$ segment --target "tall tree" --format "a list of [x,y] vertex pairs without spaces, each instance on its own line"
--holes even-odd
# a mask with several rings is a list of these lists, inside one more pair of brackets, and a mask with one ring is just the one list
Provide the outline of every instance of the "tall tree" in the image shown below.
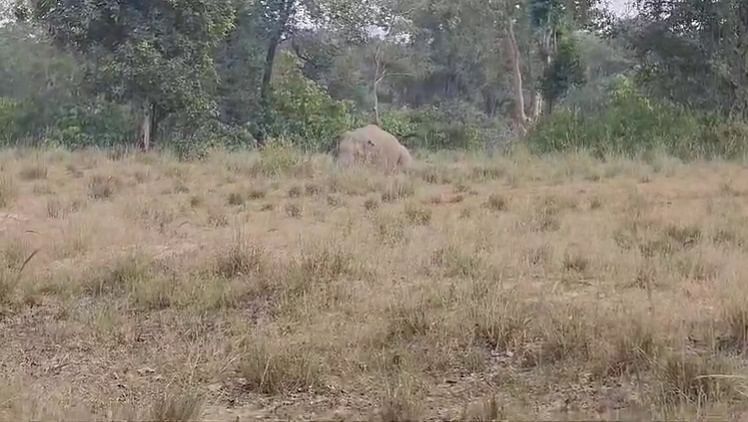
[[[368,38],[367,30],[373,25],[377,24],[383,15],[381,6],[374,0],[257,0],[252,7],[255,16],[259,16],[266,43],[265,55],[260,90],[260,100],[266,119],[270,101],[270,93],[275,61],[280,47],[284,41],[291,40],[304,24],[311,25],[319,29],[328,29],[342,34],[351,41],[362,41]],[[262,143],[265,136],[265,130],[261,128],[257,134],[258,140]]]
[[634,23],[632,34],[629,38],[637,53],[641,64],[640,78],[651,93],[692,106],[718,111],[748,119],[748,3],[743,0],[719,0],[709,1],[687,0],[638,0],[639,18]]
[[229,0],[194,0],[184,1],[162,0],[136,1],[112,0],[33,0],[30,9],[19,8],[17,15],[24,17],[30,16],[43,23],[56,42],[84,56],[87,60],[86,76],[90,87],[116,101],[127,103],[140,110],[140,144],[147,151],[150,147],[159,122],[166,116],[175,112],[186,112],[194,115],[211,111],[214,105],[208,92],[217,80],[211,52],[218,42],[226,36],[233,24],[234,11]]

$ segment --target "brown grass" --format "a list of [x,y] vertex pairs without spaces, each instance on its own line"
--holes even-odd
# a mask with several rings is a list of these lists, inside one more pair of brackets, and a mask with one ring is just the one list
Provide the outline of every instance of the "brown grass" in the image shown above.
[[603,162],[580,153],[543,158],[520,152],[495,158],[468,158],[443,154],[428,156],[407,174],[385,175],[370,169],[335,170],[326,156],[300,154],[284,145],[272,145],[260,154],[215,152],[200,162],[179,161],[166,155],[104,152],[17,151],[0,156],[0,337],[4,342],[0,352],[0,419],[248,420],[258,418],[310,418],[328,420],[405,420],[438,419],[481,421],[504,419],[691,419],[745,412],[748,341],[748,234],[746,230],[748,171],[736,163],[681,163],[662,157],[647,163],[609,157]]

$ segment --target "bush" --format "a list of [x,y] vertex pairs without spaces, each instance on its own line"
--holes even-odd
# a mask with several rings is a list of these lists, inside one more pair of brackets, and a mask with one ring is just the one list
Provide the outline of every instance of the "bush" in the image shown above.
[[278,61],[278,69],[275,74],[272,89],[271,111],[269,117],[268,131],[270,137],[290,139],[293,143],[304,150],[313,151],[326,151],[332,149],[339,135],[353,125],[353,118],[349,111],[350,107],[348,103],[332,99],[323,88],[313,81],[304,77],[294,57],[290,53],[279,54]]
[[17,132],[17,127],[16,123],[17,119],[18,106],[16,102],[11,99],[0,97],[0,145],[8,144],[12,141],[13,137]]
[[655,150],[662,150],[684,159],[717,157],[732,158],[743,154],[748,136],[748,127],[737,123],[728,123],[721,119],[703,116],[679,106],[649,99],[639,93],[628,79],[622,78],[613,86],[607,102],[596,111],[584,113],[568,108],[561,108],[541,121],[528,136],[528,143],[531,149],[540,153],[581,149],[590,151],[596,155],[617,154],[632,156]]
[[51,124],[47,130],[46,141],[59,145],[72,148],[90,147],[94,146],[101,147],[110,147],[130,142],[134,137],[135,122],[133,116],[128,107],[119,105],[99,99],[89,101],[67,104],[63,106],[53,114]]
[[463,103],[451,103],[414,110],[406,109],[385,112],[381,117],[383,128],[396,136],[409,148],[433,150],[471,150],[480,148],[502,139],[505,127],[494,119],[489,118],[471,105]]

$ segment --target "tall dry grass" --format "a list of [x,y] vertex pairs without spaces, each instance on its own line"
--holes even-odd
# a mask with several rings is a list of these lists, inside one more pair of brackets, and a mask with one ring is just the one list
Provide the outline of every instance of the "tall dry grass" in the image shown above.
[[317,418],[399,420],[430,418],[464,419],[591,417],[691,417],[742,411],[745,394],[747,324],[746,171],[736,163],[683,163],[663,156],[640,162],[609,157],[603,162],[581,153],[538,158],[520,151],[504,157],[476,157],[445,154],[426,156],[407,174],[385,176],[366,169],[337,170],[326,156],[305,156],[280,146],[260,154],[215,152],[200,162],[181,162],[166,155],[16,150],[0,154],[0,315],[2,376],[14,385],[0,391],[0,418],[56,417],[139,418],[170,420],[313,416]]

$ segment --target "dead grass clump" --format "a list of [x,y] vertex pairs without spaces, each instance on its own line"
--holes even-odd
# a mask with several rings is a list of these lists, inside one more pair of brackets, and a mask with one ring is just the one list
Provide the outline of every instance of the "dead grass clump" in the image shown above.
[[302,194],[302,189],[299,185],[295,185],[288,189],[288,197],[291,198],[299,198]]
[[211,208],[208,211],[208,217],[207,221],[208,225],[218,228],[221,227],[226,227],[229,223],[229,218],[221,209]]
[[46,179],[48,175],[48,169],[45,163],[39,161],[35,161],[34,163],[28,164],[21,168],[19,172],[18,176],[23,180],[29,181],[34,180]]
[[522,226],[529,226],[530,229],[537,232],[551,232],[558,231],[561,227],[561,219],[563,211],[572,209],[576,209],[577,205],[576,201],[572,198],[562,197],[554,195],[549,195],[536,202],[534,208],[530,213],[521,223]]
[[134,148],[130,146],[119,145],[115,145],[108,148],[105,152],[107,159],[111,161],[121,161],[127,158],[132,153]]
[[524,257],[529,267],[545,265],[551,261],[553,253],[552,249],[547,245],[543,245],[541,246],[528,248],[528,250],[524,253]]
[[125,293],[130,290],[132,285],[145,282],[153,276],[151,263],[146,260],[141,254],[127,254],[115,258],[112,262],[101,267],[93,270],[93,273],[83,278],[81,287],[85,293],[95,296],[99,296],[109,294],[120,294]]
[[364,195],[381,190],[381,177],[376,176],[362,168],[355,167],[348,169],[336,171],[329,176],[326,183],[330,193],[341,193],[347,195]]
[[643,243],[647,242],[647,239],[653,237],[649,234],[659,228],[659,224],[652,220],[628,216],[624,221],[613,233],[613,239],[618,247],[624,250],[631,250],[638,246],[641,248]]
[[300,168],[304,166],[305,160],[301,153],[294,149],[291,145],[281,141],[282,142],[271,142],[261,149],[259,160],[254,162],[250,171],[253,175],[262,175],[268,177],[275,177],[297,173]]
[[73,177],[75,178],[79,178],[83,177],[84,173],[83,171],[82,171],[72,163],[67,163],[66,168],[67,172]]
[[301,255],[291,268],[291,272],[295,271],[305,279],[307,284],[312,283],[325,283],[337,280],[346,275],[350,275],[355,274],[356,269],[354,256],[340,245],[336,245],[331,242],[305,247],[302,252]]
[[454,244],[438,249],[432,254],[430,263],[438,268],[443,268],[445,277],[466,278],[477,278],[484,274],[485,268],[484,261],[474,253],[466,251]]
[[454,188],[455,192],[465,194],[463,193],[467,193],[471,191],[471,187],[469,183],[463,180],[459,180],[454,184]]
[[605,342],[594,349],[593,353],[596,357],[593,367],[597,377],[619,377],[638,374],[650,370],[660,356],[665,350],[665,340],[658,331],[658,327],[651,319],[648,314],[632,314],[623,310],[606,325],[601,321],[602,328],[609,334],[604,338]]
[[377,411],[377,417],[373,420],[384,422],[404,422],[421,420],[424,412],[424,410],[418,397],[415,382],[411,377],[403,373],[391,377],[394,379],[386,381],[384,393],[381,399],[381,403]]
[[47,199],[47,203],[46,207],[47,211],[47,215],[49,218],[58,219],[66,217],[66,212],[65,208],[60,200],[56,198]]
[[673,225],[669,225],[657,230],[653,230],[643,239],[639,239],[639,248],[643,256],[647,257],[662,256],[669,256],[681,251],[687,250],[696,246],[700,241],[702,237],[701,229],[697,226],[693,225],[679,226]]
[[192,195],[189,200],[189,204],[191,208],[197,208],[204,204],[205,201],[203,197],[199,195]]
[[345,202],[338,196],[334,194],[328,194],[326,197],[326,204],[332,207],[337,207],[345,204]]
[[265,198],[267,194],[267,188],[260,186],[252,186],[254,187],[250,188],[247,194],[248,199],[252,200],[256,200]]
[[536,314],[536,309],[532,306],[526,304],[510,292],[502,294],[492,290],[485,284],[478,283],[474,286],[471,297],[466,298],[465,306],[460,308],[465,313],[462,317],[462,322],[469,331],[474,341],[492,351],[509,352],[519,358],[530,338],[530,329]]
[[427,335],[432,328],[431,313],[426,304],[421,302],[410,303],[405,300],[400,300],[400,302],[389,307],[387,311],[388,317],[387,341],[398,340],[402,340],[409,341],[414,338]]
[[286,214],[286,215],[292,218],[301,218],[303,213],[303,209],[302,208],[298,203],[291,202],[284,204],[284,210]]
[[489,196],[485,204],[484,204],[487,209],[494,211],[506,211],[508,208],[508,202],[505,197],[501,195],[496,193],[489,194]]
[[537,366],[571,360],[589,361],[597,346],[595,336],[598,319],[590,309],[577,304],[546,304],[541,307],[539,318],[537,315],[533,326],[534,336],[539,341],[530,348],[531,352],[526,354],[524,364],[526,366]]
[[14,296],[19,283],[19,278],[17,272],[3,266],[0,266],[0,316],[2,316],[4,312],[4,307],[10,305],[14,302]]
[[685,225],[683,226],[671,225],[666,228],[664,233],[667,238],[677,244],[680,248],[685,249],[693,247],[701,240],[702,236],[701,228],[695,225]]
[[238,235],[224,250],[217,252],[214,263],[215,267],[214,271],[217,275],[226,279],[262,273],[267,269],[267,257],[264,248],[256,244],[247,241]]
[[591,262],[589,258],[578,251],[574,250],[575,251],[567,251],[564,256],[562,264],[564,270],[571,272],[578,273],[585,273],[589,269]]
[[218,276],[198,272],[189,274],[181,280],[185,289],[176,295],[172,294],[171,306],[195,314],[204,315],[212,312],[223,311],[234,309],[244,303],[248,304],[257,298],[265,298],[269,292],[267,289],[271,288],[263,274],[246,278],[228,279]]
[[416,174],[425,182],[431,184],[441,184],[446,183],[444,175],[444,169],[434,166],[428,166],[417,170]]
[[61,242],[55,245],[55,253],[57,257],[62,259],[76,257],[81,255],[89,250],[93,234],[88,225],[77,222],[69,225],[64,232]]
[[304,188],[305,194],[309,196],[313,196],[321,194],[323,192],[323,188],[319,185],[314,183],[307,183]]
[[465,196],[461,194],[455,194],[451,195],[444,193],[436,194],[431,196],[428,200],[428,202],[435,205],[448,204],[455,204],[463,202],[465,200]]
[[196,390],[192,391],[182,391],[162,393],[155,398],[150,408],[148,415],[147,420],[155,422],[185,422],[199,420],[202,415],[204,403],[202,395]]
[[43,182],[45,183],[36,183],[33,185],[32,192],[36,195],[41,196],[46,195],[50,195],[54,194],[54,190],[51,185],[47,182]]
[[26,241],[18,238],[8,238],[1,244],[2,248],[0,250],[0,267],[4,267],[15,270],[19,270],[32,252],[30,244]]
[[136,184],[142,184],[150,180],[151,179],[151,175],[149,171],[137,170],[132,175],[134,180]]
[[242,358],[239,364],[239,372],[246,381],[248,388],[261,394],[276,395],[293,392],[315,390],[323,386],[324,367],[317,354],[309,352],[307,348],[299,344],[293,344],[289,341],[280,340],[280,336],[269,333],[257,333],[246,339]]
[[176,220],[177,216],[177,211],[171,208],[166,204],[152,199],[148,199],[144,201],[136,201],[126,207],[126,213],[129,218],[142,224],[146,227],[156,229],[160,233],[165,233],[168,226]]
[[701,254],[695,256],[692,254],[687,254],[684,256],[679,256],[674,264],[677,272],[685,279],[699,281],[710,281],[718,279],[721,270],[721,266],[707,257]]
[[404,212],[407,219],[411,224],[418,225],[427,225],[431,222],[432,216],[432,210],[426,207],[421,206],[413,203],[408,203],[405,207]]
[[135,277],[127,280],[128,284],[128,298],[134,307],[144,311],[151,311],[169,308],[173,303],[174,299],[177,295],[174,289],[182,280],[173,275],[159,274],[148,277]]
[[723,246],[730,248],[732,247],[741,248],[746,244],[744,234],[740,232],[737,228],[729,228],[726,227],[722,228],[717,228],[711,235],[711,240],[713,244]]
[[533,231],[542,232],[550,232],[557,231],[561,228],[560,209],[556,207],[547,205],[541,205],[540,207],[535,209],[530,218],[530,226]]
[[227,196],[227,201],[228,205],[233,206],[239,206],[244,205],[245,201],[244,197],[241,193],[237,192],[232,192]]
[[407,240],[407,220],[402,216],[384,212],[380,212],[375,214],[373,220],[378,237],[383,243],[392,245]]
[[503,407],[499,406],[496,396],[492,396],[489,398],[480,400],[469,405],[466,405],[459,420],[465,422],[492,422],[506,419]]
[[738,367],[725,356],[704,354],[684,350],[682,351],[671,351],[660,358],[654,371],[656,381],[654,402],[662,406],[672,408],[684,405],[696,405],[706,403],[724,402],[744,398],[743,392],[747,380],[742,375],[738,375]]
[[498,180],[506,175],[506,170],[500,167],[494,165],[492,166],[479,166],[472,169],[471,177],[473,181],[481,182]]
[[633,280],[629,287],[634,287],[636,288],[650,290],[657,286],[657,267],[650,259],[646,259],[643,264],[641,264],[637,270]]
[[400,176],[390,179],[386,182],[381,195],[382,202],[394,202],[401,199],[413,196],[415,193],[415,186],[411,180]]
[[13,180],[10,176],[6,175],[0,175],[0,208],[4,208],[10,206],[15,199],[17,195],[17,188]]
[[369,198],[364,201],[364,208],[368,211],[372,211],[377,209],[380,207],[380,203],[378,199],[374,198]]
[[113,176],[106,177],[101,175],[95,175],[89,180],[88,187],[88,191],[89,197],[95,200],[101,200],[110,199],[116,191],[118,184],[117,179]]

